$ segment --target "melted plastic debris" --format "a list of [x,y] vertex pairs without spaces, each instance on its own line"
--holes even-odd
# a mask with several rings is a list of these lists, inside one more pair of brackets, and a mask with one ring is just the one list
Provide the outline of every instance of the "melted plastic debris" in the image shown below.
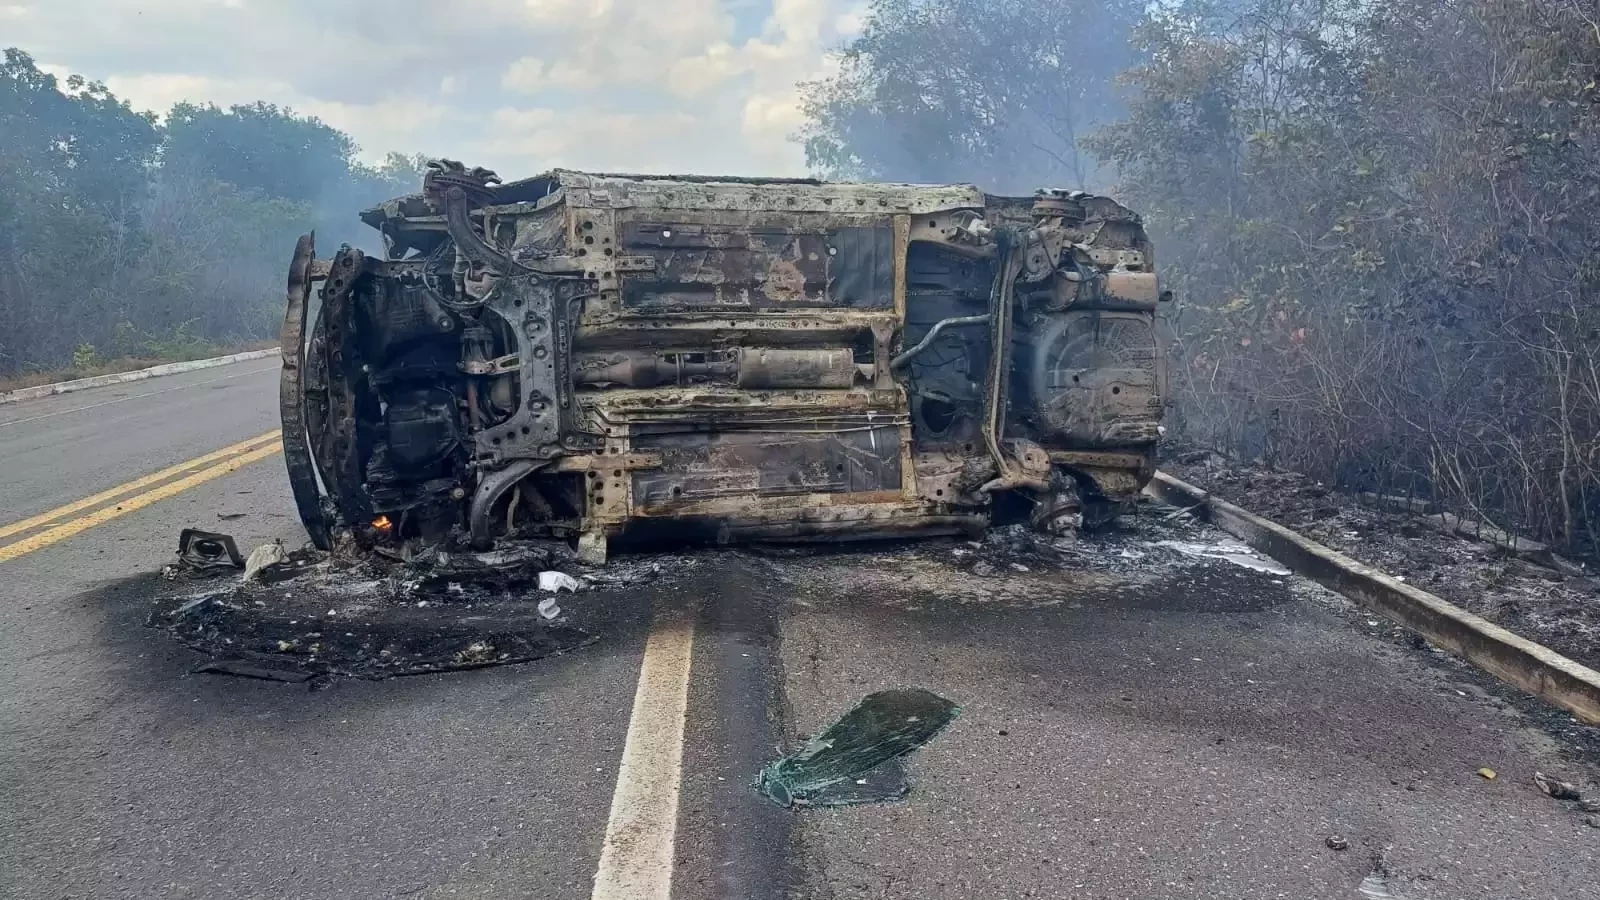
[[1561,800],[1582,800],[1581,790],[1574,784],[1554,778],[1541,771],[1535,771],[1534,780],[1536,785],[1542,793],[1554,799]]
[[287,554],[281,541],[274,541],[273,543],[264,545],[253,550],[245,562],[243,579],[248,580],[254,580],[266,569],[270,566],[281,564],[287,560]]
[[341,615],[335,610],[312,617],[292,606],[290,611],[268,610],[213,596],[181,613],[157,614],[151,622],[189,646],[217,659],[195,671],[261,678],[295,682],[322,674],[372,679],[519,663],[551,656],[591,643],[596,637],[578,628],[551,624],[531,608],[474,611],[472,615],[439,615],[437,608],[393,608]]
[[1292,572],[1270,559],[1260,555],[1247,546],[1231,541],[1224,541],[1214,544],[1206,544],[1174,540],[1156,541],[1155,546],[1166,547],[1187,556],[1223,560],[1238,566],[1255,571],[1278,576],[1288,576]]
[[580,628],[554,621],[529,594],[551,562],[551,554],[534,547],[513,552],[432,554],[405,563],[372,556],[353,560],[308,549],[295,551],[261,568],[257,578],[214,582],[199,591],[158,600],[148,623],[213,659],[194,671],[296,683],[335,675],[370,679],[518,663],[555,655],[593,642],[597,637]]
[[240,554],[234,538],[226,534],[187,528],[180,532],[177,562],[164,568],[161,575],[168,580],[176,580],[182,577],[208,577],[245,568],[246,562]]
[[956,704],[923,689],[885,691],[871,694],[828,728],[809,740],[797,753],[769,764],[759,775],[757,786],[763,795],[782,807],[839,806],[902,799],[911,789],[899,760],[941,734],[962,711]]
[[582,589],[582,583],[571,576],[559,571],[548,571],[539,573],[539,586],[541,591],[557,593],[565,591],[574,593]]

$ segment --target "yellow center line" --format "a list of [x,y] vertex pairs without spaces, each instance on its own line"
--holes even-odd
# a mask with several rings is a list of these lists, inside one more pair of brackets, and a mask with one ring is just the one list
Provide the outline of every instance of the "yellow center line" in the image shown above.
[[282,430],[275,430],[197,458],[186,461],[88,497],[14,523],[0,527],[0,539],[44,525],[53,524],[60,519],[166,480],[181,473],[246,451],[266,441],[279,441]]
[[0,564],[71,537],[84,531],[136,511],[201,484],[227,475],[245,466],[281,452],[281,444],[274,443],[248,452],[143,493],[129,498],[114,506],[104,508],[81,518],[54,527],[28,538],[0,547]]

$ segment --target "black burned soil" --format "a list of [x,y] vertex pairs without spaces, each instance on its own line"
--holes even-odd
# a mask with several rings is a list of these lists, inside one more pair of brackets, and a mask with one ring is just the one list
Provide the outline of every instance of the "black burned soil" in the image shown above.
[[639,594],[631,586],[647,578],[663,586],[697,564],[692,558],[674,558],[669,572],[658,562],[636,562],[585,577],[560,574],[575,591],[542,589],[539,576],[556,572],[548,555],[464,555],[424,564],[402,564],[380,559],[345,561],[303,550],[265,571],[260,579],[243,579],[238,573],[179,575],[171,591],[157,601],[147,622],[209,658],[196,672],[290,682],[321,681],[336,676],[374,679],[523,663],[571,651],[599,640],[638,615],[627,611]]

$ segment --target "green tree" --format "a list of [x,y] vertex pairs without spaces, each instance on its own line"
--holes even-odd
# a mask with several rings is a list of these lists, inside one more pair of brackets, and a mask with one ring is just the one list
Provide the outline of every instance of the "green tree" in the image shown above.
[[267,197],[314,204],[349,182],[358,147],[350,137],[315,118],[296,115],[293,110],[259,102],[222,109],[216,106],[179,103],[168,113],[163,161],[183,171],[203,175]]
[[159,138],[153,117],[133,111],[100,84],[73,77],[63,86],[51,75],[41,72],[28,54],[10,48],[0,70],[0,197],[0,370],[17,368],[39,359],[68,360],[75,348],[96,338],[95,313],[126,283],[126,262],[139,247],[139,205]]
[[361,207],[418,188],[425,160],[391,153],[379,166],[362,165],[350,137],[313,118],[261,102],[228,108],[179,103],[162,125],[150,114],[136,112],[102,85],[73,76],[60,83],[20,50],[11,49],[0,64],[0,286],[0,374],[100,361],[118,355],[165,356],[206,351],[220,343],[271,338],[281,315],[284,266],[297,234],[316,227],[325,246],[348,241],[377,251],[378,237],[356,219]]

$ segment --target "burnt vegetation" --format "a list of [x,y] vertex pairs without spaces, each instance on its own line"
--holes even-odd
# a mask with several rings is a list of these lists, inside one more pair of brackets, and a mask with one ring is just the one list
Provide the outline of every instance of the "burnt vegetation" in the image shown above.
[[1419,496],[1553,543],[1568,552],[1595,550],[1600,494],[1600,231],[1590,210],[1600,193],[1600,6],[1590,0],[1204,0],[1150,5],[1148,13],[1094,0],[878,1],[865,33],[847,49],[839,77],[808,87],[806,145],[813,165],[831,175],[940,180],[960,171],[1003,184],[1047,180],[1107,190],[1145,214],[1167,287],[1179,297],[1170,318],[1175,409],[1168,428],[1189,442],[1292,469],[1347,489]]

